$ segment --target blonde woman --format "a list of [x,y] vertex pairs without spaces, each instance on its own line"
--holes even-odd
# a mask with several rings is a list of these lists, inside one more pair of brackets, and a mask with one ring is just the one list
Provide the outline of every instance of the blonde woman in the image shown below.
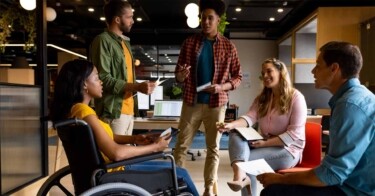
[[[303,150],[305,143],[305,130],[304,130],[307,114],[307,108],[304,96],[292,86],[288,72],[284,63],[276,59],[272,58],[265,60],[262,64],[262,68],[261,77],[264,87],[260,95],[257,96],[247,113],[236,120],[218,127],[219,132],[230,132],[229,137],[229,153],[232,167],[234,174],[232,182],[228,182],[228,186],[234,191],[238,191],[246,187],[248,192],[242,191],[243,195],[256,195],[256,180],[255,176],[247,176],[245,172],[239,169],[235,163],[259,159],[265,159],[268,164],[275,170],[289,168],[295,166],[301,159]],[[237,127],[248,127],[253,125],[257,122],[262,135],[265,139],[264,140],[250,141],[245,140],[233,129]]]

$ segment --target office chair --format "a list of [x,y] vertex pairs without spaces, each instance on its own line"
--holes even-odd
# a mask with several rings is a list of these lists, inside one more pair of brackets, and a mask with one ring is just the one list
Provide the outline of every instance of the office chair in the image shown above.
[[[62,190],[66,195],[73,195],[59,182],[63,177],[71,174],[74,187],[74,195],[78,195],[90,189],[99,185],[116,182],[121,182],[127,187],[126,183],[140,187],[153,195],[180,195],[180,191],[186,187],[186,184],[177,181],[176,172],[176,168],[173,156],[162,152],[136,157],[122,161],[105,164],[104,160],[96,144],[91,128],[85,121],[76,119],[68,119],[55,124],[56,129],[64,147],[68,160],[69,166],[62,168],[50,177],[42,186],[38,193],[38,196],[43,196],[47,194],[52,187],[56,186]],[[155,171],[133,171],[131,170],[107,172],[108,170],[117,169],[123,166],[161,158],[169,159],[171,163],[171,168],[162,169]],[[181,195],[192,195],[189,193],[181,193]],[[111,187],[110,185],[100,187]],[[128,190],[123,192],[129,193]]]
[[[191,156],[191,160],[194,161],[196,160],[196,156],[201,156],[201,151],[200,153],[199,149],[197,150],[196,155],[194,153],[192,149],[189,149],[187,152],[187,154]],[[203,132],[199,130],[198,130],[195,136],[193,137],[196,137],[198,135],[202,135],[205,133]],[[194,142],[194,139],[193,140]]]
[[322,129],[320,124],[311,122],[306,122],[305,127],[305,132],[306,142],[305,147],[303,151],[302,159],[301,163],[297,164],[295,167],[287,169],[278,170],[277,173],[290,173],[309,170],[319,165],[320,165],[321,161],[322,150],[321,133],[322,133],[321,129]]

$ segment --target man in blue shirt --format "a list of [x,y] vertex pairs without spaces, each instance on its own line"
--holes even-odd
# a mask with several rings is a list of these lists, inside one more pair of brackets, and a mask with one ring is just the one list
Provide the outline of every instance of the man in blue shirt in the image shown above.
[[330,121],[330,141],[331,147],[322,161],[321,165],[309,171],[283,175],[279,174],[272,174],[268,173],[257,176],[257,178],[265,187],[261,195],[337,195],[375,195],[375,95],[362,85],[358,79],[362,64],[362,57],[358,47],[349,43],[343,42],[329,42],[320,48],[320,53],[317,59],[317,63],[312,71],[315,79],[315,87],[321,89],[328,89],[333,95],[329,102],[332,111]]

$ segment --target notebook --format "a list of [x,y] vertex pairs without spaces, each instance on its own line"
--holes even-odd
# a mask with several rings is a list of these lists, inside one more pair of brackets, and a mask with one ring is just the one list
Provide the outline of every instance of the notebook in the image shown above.
[[182,100],[155,100],[154,105],[154,110],[153,117],[149,118],[148,119],[148,120],[161,121],[177,121],[179,118],[181,113],[182,105]]

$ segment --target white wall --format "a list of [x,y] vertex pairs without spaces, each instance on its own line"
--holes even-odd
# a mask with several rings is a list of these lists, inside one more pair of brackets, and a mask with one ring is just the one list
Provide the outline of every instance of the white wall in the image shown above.
[[240,116],[247,112],[249,108],[255,97],[259,94],[262,89],[261,81],[259,79],[260,74],[261,70],[261,64],[265,59],[273,57],[277,57],[277,46],[276,41],[268,40],[240,40],[232,39],[231,41],[235,44],[238,51],[240,61],[242,69],[244,76],[241,84],[238,89],[230,92],[229,97],[229,103],[239,105],[239,110],[238,115]]

